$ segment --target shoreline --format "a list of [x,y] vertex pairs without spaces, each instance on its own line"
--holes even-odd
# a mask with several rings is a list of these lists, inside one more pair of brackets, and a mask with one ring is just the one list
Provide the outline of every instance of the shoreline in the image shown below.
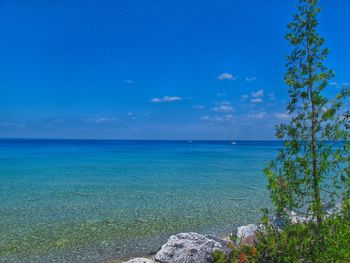
[[[147,254],[139,254],[134,256],[130,256],[119,259],[113,259],[105,261],[99,262],[102,263],[122,263],[127,262],[131,260],[140,258],[145,259],[153,260],[153,262],[155,258],[155,254],[161,249],[161,247],[159,247],[158,251],[154,251]],[[213,235],[209,234],[203,234],[199,233],[199,234],[210,237],[219,239],[225,241],[229,240],[230,236],[232,235],[235,230],[232,232],[224,234]],[[171,235],[167,238],[169,239],[170,236],[173,236],[179,234],[179,233]],[[197,233],[195,232],[187,232],[190,233]],[[162,244],[164,245],[167,241],[166,241]]]
[[[117,245],[109,244],[107,247],[91,246],[76,248],[69,248],[61,250],[47,251],[47,253],[41,254],[30,254],[8,255],[3,257],[4,262],[11,263],[26,262],[31,261],[50,262],[54,261],[61,262],[68,262],[115,263],[125,262],[134,258],[140,257],[152,259],[156,253],[172,234],[173,235],[181,232],[192,231],[188,228],[187,230],[164,234],[149,237],[140,239],[132,239],[124,241],[117,241]],[[215,227],[215,229],[204,227],[191,230],[200,233],[208,233],[208,235],[215,236],[222,238],[228,237],[232,231],[238,226],[236,224],[221,228]]]
[[[154,263],[158,262],[163,263],[177,263],[190,262],[213,263],[213,252],[218,250],[224,253],[229,253],[232,249],[234,247],[238,248],[242,246],[255,246],[257,241],[256,233],[258,230],[258,225],[252,224],[237,227],[237,231],[224,236],[205,235],[194,232],[187,232],[171,235],[155,254],[142,257],[132,257],[122,260],[115,260],[103,262],[104,263]],[[236,241],[233,241],[228,237],[234,235]]]

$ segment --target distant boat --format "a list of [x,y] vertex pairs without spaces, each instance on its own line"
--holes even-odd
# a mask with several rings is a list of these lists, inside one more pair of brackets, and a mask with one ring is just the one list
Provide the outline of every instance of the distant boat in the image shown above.
[[234,142],[231,142],[232,145],[236,145],[238,143]]
[[187,141],[190,143],[192,143],[192,140]]

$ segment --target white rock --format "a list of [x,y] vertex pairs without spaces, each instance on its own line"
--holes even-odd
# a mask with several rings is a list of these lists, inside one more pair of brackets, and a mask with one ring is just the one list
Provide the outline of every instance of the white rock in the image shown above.
[[250,225],[242,226],[238,227],[237,232],[237,243],[239,244],[241,240],[242,240],[251,235],[255,235],[258,229],[258,226],[254,224],[248,224]]
[[[287,211],[287,213],[286,213],[290,220],[292,224],[307,223],[311,221],[312,220],[312,216],[305,216],[301,215],[294,211]],[[328,218],[329,216],[339,214],[341,211],[341,207],[340,203],[336,203],[334,206],[330,205],[324,204],[325,208],[324,218]],[[316,221],[315,217],[313,220]]]
[[341,213],[342,211],[341,203],[337,203],[333,206],[329,205],[326,205],[326,217],[328,217],[332,215],[336,215]]
[[212,258],[212,254],[214,250],[224,250],[223,246],[218,242],[203,235],[196,233],[189,232],[191,233],[181,233],[176,235],[172,235],[156,254],[155,257],[156,262],[167,263],[211,263],[213,259]]
[[312,220],[311,216],[307,217],[299,215],[294,211],[292,211],[288,213],[289,218],[292,224],[307,223]]
[[128,261],[123,262],[125,263],[155,263],[155,261],[145,258],[135,258]]

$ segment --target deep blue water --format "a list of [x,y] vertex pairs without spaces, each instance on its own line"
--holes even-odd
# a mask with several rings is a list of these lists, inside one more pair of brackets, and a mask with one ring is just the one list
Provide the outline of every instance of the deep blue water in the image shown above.
[[265,178],[262,171],[267,161],[274,159],[282,144],[278,142],[264,141],[236,141],[236,145],[229,141],[154,141],[76,140],[0,140],[0,262],[42,262],[50,260],[74,262],[96,262],[116,258],[123,258],[129,255],[140,255],[154,251],[170,234],[185,231],[194,231],[217,234],[230,232],[235,226],[258,221],[260,209],[270,205]]

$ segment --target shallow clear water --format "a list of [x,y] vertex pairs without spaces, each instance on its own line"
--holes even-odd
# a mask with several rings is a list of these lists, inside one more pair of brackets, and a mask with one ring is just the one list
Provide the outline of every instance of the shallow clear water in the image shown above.
[[260,209],[270,205],[265,178],[262,171],[267,161],[274,159],[281,144],[277,142],[249,142],[238,141],[236,145],[229,142],[187,141],[93,141],[61,140],[0,140],[0,262],[43,262],[47,261],[68,262],[94,262],[153,252],[165,241],[169,234],[185,231],[194,231],[217,234],[229,232],[237,225],[258,221]]

